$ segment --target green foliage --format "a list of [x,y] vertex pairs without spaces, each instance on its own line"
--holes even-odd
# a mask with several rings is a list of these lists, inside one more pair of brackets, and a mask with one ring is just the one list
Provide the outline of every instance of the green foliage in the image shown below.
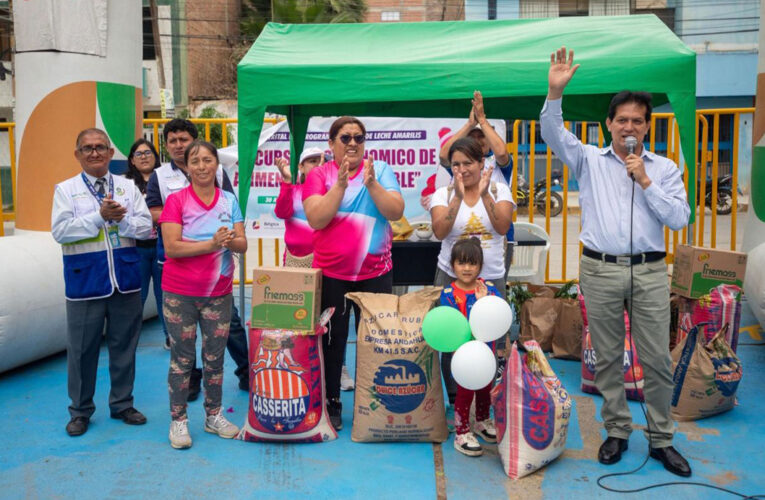
[[367,6],[365,0],[243,0],[242,7],[242,16],[240,22],[240,29],[243,37],[253,41],[261,33],[268,21],[289,24],[349,23],[358,23],[364,21],[367,11]]
[[[212,143],[218,148],[222,147],[222,124],[210,124],[210,142]],[[197,118],[227,118],[224,114],[220,113],[213,105],[203,108],[200,114]],[[199,133],[199,139],[204,140],[205,136],[205,124],[195,124]],[[227,126],[227,144],[229,145],[233,144],[233,135],[230,129]]]
[[577,298],[578,294],[575,288],[574,288],[576,284],[576,280],[570,280],[562,287],[555,293],[554,297],[557,298],[573,299]]
[[515,316],[518,320],[523,303],[527,300],[534,297],[534,294],[529,291],[526,286],[518,282],[514,282],[509,291],[509,301],[515,310]]

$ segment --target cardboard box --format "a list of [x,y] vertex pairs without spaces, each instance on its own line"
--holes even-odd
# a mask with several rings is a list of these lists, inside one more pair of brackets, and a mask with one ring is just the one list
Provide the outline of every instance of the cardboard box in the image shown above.
[[252,288],[252,303],[251,328],[283,329],[313,331],[314,327],[320,316],[322,276],[320,269],[310,269],[275,267],[263,267],[254,269]]
[[712,249],[685,245],[678,245],[674,258],[671,291],[679,295],[689,298],[698,298],[709,293],[711,289],[721,284],[732,284],[743,288],[747,257],[745,253]]

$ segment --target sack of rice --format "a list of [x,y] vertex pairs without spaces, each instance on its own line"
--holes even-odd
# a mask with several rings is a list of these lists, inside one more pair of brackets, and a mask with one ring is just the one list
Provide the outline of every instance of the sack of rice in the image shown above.
[[[644,373],[638,357],[634,341],[631,335],[629,317],[625,309],[624,315],[625,327],[624,357],[623,364],[625,394],[631,400],[644,401],[643,389],[644,385]],[[579,297],[582,314],[583,335],[582,348],[581,387],[583,392],[594,394],[601,394],[595,385],[595,368],[598,354],[593,346],[586,313],[586,309],[583,297],[580,293]],[[634,362],[634,370],[632,366]]]
[[289,330],[251,328],[249,333],[250,389],[250,401],[247,419],[238,438],[247,441],[314,442],[330,441],[337,438],[337,434],[329,422],[325,400],[322,346],[320,335],[326,332],[325,326],[331,315],[332,308],[322,314],[320,323],[313,332]]
[[694,326],[689,333],[672,352],[675,386],[671,401],[671,413],[673,418],[678,421],[696,420],[728,411],[735,406],[735,395],[742,376],[742,365],[735,352],[725,340],[729,326],[725,324],[708,342],[700,330],[701,325]]
[[505,473],[514,480],[530,474],[553,461],[564,451],[572,405],[571,398],[550,366],[540,346],[533,340],[523,344],[528,353],[521,355],[515,342],[501,378],[492,391],[492,401],[497,432],[498,450]]
[[347,298],[355,302],[361,309],[357,341],[356,378],[352,440],[357,442],[404,441],[443,442],[448,436],[445,415],[438,353],[428,346],[422,335],[422,320],[440,296],[441,288],[427,287],[425,289],[399,296],[393,295],[355,292],[346,294]]

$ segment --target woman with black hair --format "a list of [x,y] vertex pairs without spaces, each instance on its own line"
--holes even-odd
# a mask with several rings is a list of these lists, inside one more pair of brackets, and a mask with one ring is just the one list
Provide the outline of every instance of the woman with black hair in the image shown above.
[[[162,270],[157,258],[157,233],[155,224],[150,238],[145,240],[135,240],[140,259],[141,281],[141,303],[144,304],[149,292],[149,283],[153,280],[153,290],[165,339],[164,347],[169,350],[169,341],[161,308],[162,302],[162,295],[161,282]],[[127,160],[128,167],[125,177],[132,180],[145,198],[148,180],[154,170],[161,165],[159,156],[153,144],[144,138],[139,138],[131,147]]]

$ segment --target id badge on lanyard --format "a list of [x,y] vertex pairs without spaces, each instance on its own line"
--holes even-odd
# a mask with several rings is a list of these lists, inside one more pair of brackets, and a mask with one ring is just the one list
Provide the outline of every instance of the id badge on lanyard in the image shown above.
[[111,247],[115,249],[121,247],[121,243],[119,235],[119,228],[115,225],[109,225],[107,229],[107,233]]

